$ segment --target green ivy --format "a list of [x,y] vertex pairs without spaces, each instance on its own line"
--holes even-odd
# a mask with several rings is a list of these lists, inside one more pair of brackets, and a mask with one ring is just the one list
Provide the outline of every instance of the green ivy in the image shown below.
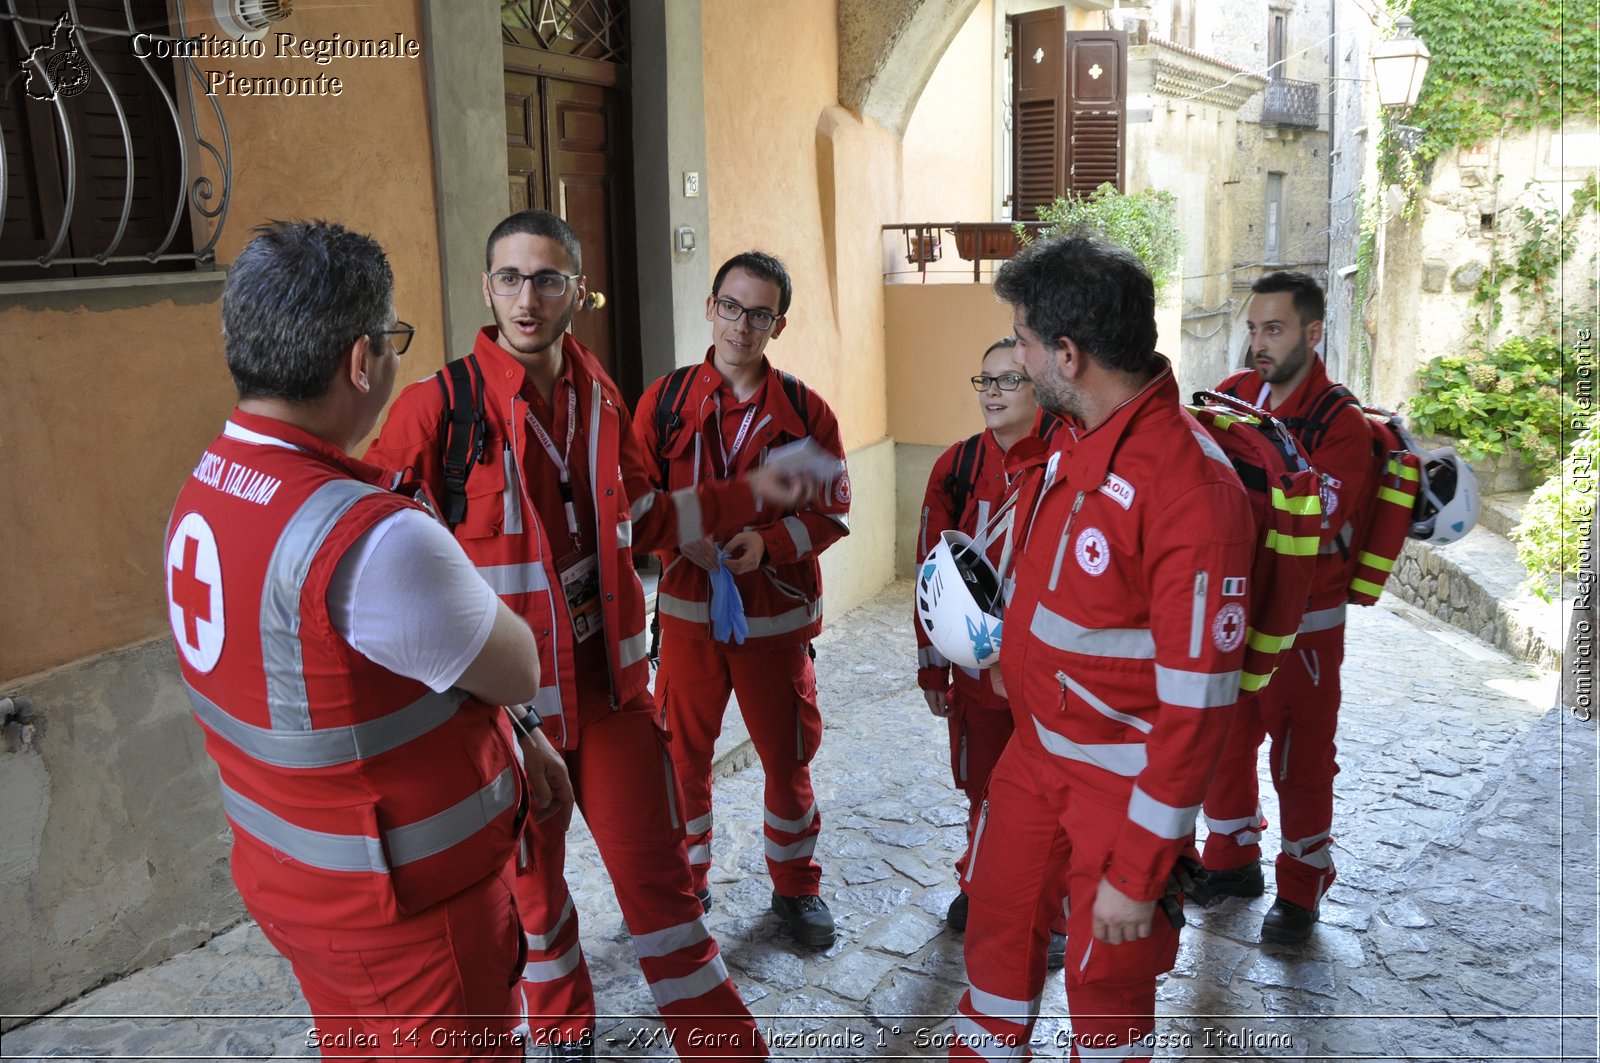
[[1427,131],[1417,155],[1424,164],[1451,149],[1482,144],[1505,132],[1560,125],[1568,116],[1594,117],[1600,94],[1594,74],[1600,66],[1600,20],[1593,0],[1410,0],[1409,13],[1415,22],[1415,34],[1427,44],[1433,58],[1419,100],[1408,122]]
[[1596,468],[1600,461],[1600,423],[1591,418],[1586,429],[1573,444],[1572,452],[1561,465],[1560,474],[1547,481],[1535,491],[1523,512],[1521,522],[1511,533],[1520,561],[1529,573],[1529,590],[1548,602],[1563,575],[1577,573],[1596,499]]
[[[1500,297],[1507,286],[1521,301],[1523,316],[1547,328],[1561,307],[1560,292],[1552,290],[1563,266],[1579,248],[1579,220],[1597,207],[1597,175],[1591,172],[1573,193],[1572,208],[1564,217],[1558,204],[1551,200],[1543,184],[1532,180],[1525,186],[1525,201],[1514,208],[1513,243],[1509,255],[1502,255],[1500,239],[1492,242],[1490,265],[1475,287],[1471,300],[1482,308],[1486,320],[1479,323],[1483,332],[1499,327],[1504,316]],[[1569,304],[1576,293],[1566,293]]]
[[[1182,249],[1182,234],[1176,223],[1176,199],[1170,191],[1154,189],[1128,194],[1119,193],[1112,183],[1103,183],[1087,197],[1060,198],[1038,209],[1039,219],[1046,223],[1038,235],[1045,237],[1084,232],[1127,248],[1141,260],[1151,274],[1157,300],[1178,271]],[[1029,239],[1025,227],[1019,224],[1016,229],[1021,240]]]
[[1454,437],[1461,455],[1470,461],[1514,451],[1542,476],[1551,472],[1564,457],[1561,447],[1563,429],[1578,408],[1574,394],[1577,378],[1577,361],[1556,335],[1511,339],[1490,350],[1434,357],[1419,373],[1419,392],[1409,400],[1407,411],[1414,427],[1424,433]]

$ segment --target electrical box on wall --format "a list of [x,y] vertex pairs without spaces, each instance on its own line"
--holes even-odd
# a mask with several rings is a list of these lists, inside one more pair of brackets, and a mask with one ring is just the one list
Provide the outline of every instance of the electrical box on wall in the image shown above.
[[690,253],[696,249],[696,233],[692,227],[684,226],[676,229],[675,236],[675,250],[680,253]]

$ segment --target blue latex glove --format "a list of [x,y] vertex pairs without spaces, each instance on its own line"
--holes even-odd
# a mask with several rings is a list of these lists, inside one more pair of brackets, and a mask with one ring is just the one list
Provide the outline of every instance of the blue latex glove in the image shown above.
[[733,575],[725,565],[726,554],[719,551],[717,568],[710,573],[710,599],[709,608],[713,638],[724,643],[731,641],[742,645],[746,640],[748,629],[743,603]]

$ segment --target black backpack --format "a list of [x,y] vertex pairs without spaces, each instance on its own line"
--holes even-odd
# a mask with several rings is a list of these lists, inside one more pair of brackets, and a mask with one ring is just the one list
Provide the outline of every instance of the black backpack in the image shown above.
[[[466,499],[465,487],[473,465],[490,460],[485,448],[487,429],[483,374],[474,355],[449,362],[434,378],[445,400],[439,435],[445,488],[441,501],[442,517],[452,530],[465,518]],[[468,401],[459,401],[464,394]]]
[[[687,399],[688,385],[701,366],[694,365],[676,368],[665,378],[654,413],[654,426],[657,443],[659,482],[664,488],[667,483],[669,461],[666,457],[678,432],[684,425],[682,409]],[[790,403],[803,420],[808,422],[808,390],[797,378],[786,372],[779,371],[779,380]]]

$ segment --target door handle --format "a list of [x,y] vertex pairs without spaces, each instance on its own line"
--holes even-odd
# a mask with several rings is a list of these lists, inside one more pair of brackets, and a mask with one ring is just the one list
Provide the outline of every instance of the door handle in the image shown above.
[[604,293],[597,290],[588,292],[584,300],[583,308],[590,311],[602,309],[607,305],[607,299]]

